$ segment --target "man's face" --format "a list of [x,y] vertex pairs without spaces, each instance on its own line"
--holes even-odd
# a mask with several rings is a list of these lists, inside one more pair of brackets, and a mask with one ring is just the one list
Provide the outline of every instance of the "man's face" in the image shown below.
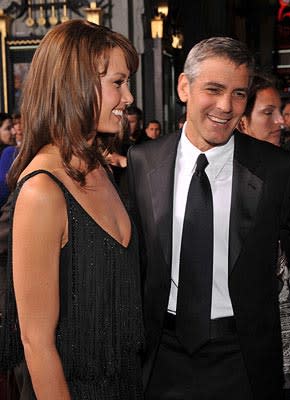
[[284,123],[285,123],[286,128],[290,129],[290,102],[288,105],[287,103],[283,110]]
[[191,83],[183,73],[179,78],[178,87],[178,93],[181,100],[187,104],[187,118],[186,135],[193,144],[203,152],[213,147],[224,144],[228,141],[245,109],[249,82],[249,71],[246,65],[242,65],[238,66],[228,59],[221,57],[212,57],[203,61],[200,65],[199,73]]
[[134,134],[136,131],[140,129],[140,126],[138,116],[134,114],[127,116],[129,124],[130,134]]
[[154,139],[158,138],[160,135],[161,129],[160,131],[160,126],[159,124],[154,122],[150,122],[147,127],[146,130],[146,134],[149,138]]

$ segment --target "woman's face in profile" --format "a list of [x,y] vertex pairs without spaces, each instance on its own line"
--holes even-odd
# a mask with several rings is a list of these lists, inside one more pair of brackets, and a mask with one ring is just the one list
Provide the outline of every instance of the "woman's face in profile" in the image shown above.
[[134,101],[128,86],[129,72],[123,52],[119,47],[116,47],[111,50],[110,55],[109,63],[106,75],[101,78],[102,102],[98,126],[97,127],[97,132],[118,133],[121,128],[121,122],[124,116],[126,106]]
[[4,143],[5,144],[11,144],[12,140],[12,120],[10,119],[5,119],[0,127],[0,142]]
[[258,139],[266,141],[278,146],[280,145],[281,128],[283,124],[283,118],[280,110],[281,108],[281,101],[280,96],[277,90],[273,88],[266,88],[257,92],[256,100],[250,117],[245,118],[246,133]]

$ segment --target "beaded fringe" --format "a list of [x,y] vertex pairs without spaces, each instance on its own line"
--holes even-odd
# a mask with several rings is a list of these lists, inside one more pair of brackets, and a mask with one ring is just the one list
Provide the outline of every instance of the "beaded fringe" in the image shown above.
[[[67,202],[69,226],[69,242],[61,251],[60,270],[60,317],[56,332],[56,343],[73,400],[135,400],[142,399],[141,372],[139,356],[144,340],[141,307],[138,244],[136,229],[132,224],[132,237],[128,248],[124,248],[97,225],[61,183],[54,177],[48,173],[62,189]],[[23,360],[23,348],[21,342],[13,287],[11,251],[12,247],[12,235],[10,229],[9,242],[9,255],[7,275],[7,299],[3,325],[0,329],[0,369],[5,370],[11,369]],[[10,216],[12,216],[18,194],[24,181],[38,172],[26,176],[16,190]]]

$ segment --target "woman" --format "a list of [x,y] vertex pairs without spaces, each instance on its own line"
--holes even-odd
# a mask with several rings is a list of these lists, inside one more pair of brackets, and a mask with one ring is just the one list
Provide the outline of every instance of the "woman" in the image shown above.
[[266,141],[280,147],[281,131],[284,121],[281,112],[281,100],[280,95],[273,80],[269,77],[262,74],[254,76],[247,103],[246,109],[242,118],[239,124],[239,130],[260,140]]
[[[23,135],[21,121],[21,117],[18,113],[17,115],[13,116],[13,134],[15,138],[16,145],[12,146],[7,146],[3,151],[0,158],[0,208],[4,205],[9,195],[9,189],[7,183],[7,174],[13,162],[17,155],[22,141]],[[3,214],[0,209],[0,215]]]
[[[239,129],[243,132],[258,139],[266,141],[277,146],[281,146],[281,129],[283,128],[284,120],[281,111],[281,98],[274,81],[269,77],[261,74],[255,76],[252,83],[245,112],[239,124]],[[290,394],[289,351],[290,346],[288,337],[289,315],[289,274],[287,266],[287,259],[283,250],[283,232],[279,244],[279,251],[277,263],[277,273],[280,283],[279,293],[280,311],[283,345],[284,367],[284,390],[285,400],[290,398]]]
[[12,119],[10,115],[6,113],[0,113],[0,156],[5,147],[14,144],[12,133]]
[[19,146],[20,146],[23,138],[23,132],[21,120],[21,116],[18,112],[18,114],[14,114],[12,119],[13,127],[13,134],[15,138],[16,145]]
[[[73,20],[57,26],[46,35],[35,53],[26,82],[21,112],[24,135],[22,146],[10,172],[9,183],[13,188],[17,182],[14,196],[12,241],[13,281],[10,297],[15,293],[19,325],[25,360],[17,369],[24,383],[30,375],[32,383],[22,387],[22,399],[44,399],[65,400],[138,399],[142,397],[139,356],[142,340],[142,323],[139,286],[138,253],[136,231],[116,190],[105,162],[96,144],[98,132],[118,133],[125,108],[133,99],[128,87],[129,75],[136,70],[138,62],[136,51],[125,37],[106,28],[81,20]],[[5,335],[5,349],[17,348],[17,336],[13,335],[16,323],[10,322],[10,335]],[[16,351],[14,360],[10,355],[10,366],[20,361]],[[6,324],[14,308],[8,307]]]

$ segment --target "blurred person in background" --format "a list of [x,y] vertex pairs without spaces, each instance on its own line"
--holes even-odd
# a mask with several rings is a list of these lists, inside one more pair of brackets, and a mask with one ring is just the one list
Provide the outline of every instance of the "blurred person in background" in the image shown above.
[[290,99],[285,99],[282,106],[282,113],[284,120],[284,128],[282,132],[282,137],[281,144],[284,149],[289,150],[290,150]]
[[[11,199],[6,202],[10,191],[6,179],[7,174],[18,152],[22,139],[23,133],[21,123],[21,118],[20,114],[12,116],[12,124],[13,126],[11,132],[17,144],[12,146],[7,145],[4,149],[0,157],[0,235],[0,325],[1,327],[5,301],[6,283],[7,256],[9,229],[9,216]],[[13,372],[11,371],[7,373],[0,374],[0,393],[3,395],[3,399],[12,400],[19,400],[19,395]]]
[[143,114],[142,110],[136,106],[128,106],[127,110],[128,128],[129,138],[132,143],[133,144],[137,142],[142,132]]
[[[245,112],[239,123],[238,127],[240,131],[261,140],[268,142],[277,146],[281,146],[281,137],[284,120],[281,111],[281,98],[276,86],[274,77],[262,74],[257,74],[254,78],[251,86]],[[277,264],[277,274],[279,281],[279,290],[280,312],[282,335],[284,366],[284,376],[285,380],[284,387],[284,391],[285,399],[290,400],[290,353],[289,316],[290,312],[289,301],[289,275],[288,264],[289,254],[287,258],[283,248],[283,234],[279,243],[279,248]]]
[[274,78],[263,74],[258,74],[254,76],[250,90],[246,108],[244,113],[239,123],[238,127],[240,131],[260,140],[266,141],[280,147],[281,141],[281,136],[284,120],[281,111],[281,98],[276,85]]
[[18,146],[20,146],[22,141],[23,136],[23,132],[21,120],[21,116],[18,112],[18,114],[15,114],[12,116],[13,130],[12,132],[15,138],[16,144]]
[[179,117],[177,121],[177,134],[180,130],[180,128],[181,130],[186,120],[186,112],[181,115]]
[[0,115],[0,156],[5,147],[15,144],[12,130],[13,126],[12,122],[12,118],[10,114],[1,112]]
[[[7,175],[11,166],[19,151],[22,141],[23,133],[20,114],[14,115],[12,120],[13,122],[12,133],[15,139],[16,145],[7,146],[3,151],[0,158],[0,208],[3,206],[7,199],[10,191],[7,182]],[[1,209],[0,214],[1,216]]]
[[284,122],[285,128],[289,130],[290,132],[290,99],[287,99],[284,103],[282,109],[282,114],[284,118]]
[[161,125],[159,121],[157,120],[150,120],[147,124],[145,130],[146,135],[148,139],[157,139],[161,134]]
[[136,106],[130,105],[126,110],[127,121],[124,127],[124,134],[122,144],[122,148],[119,154],[126,155],[129,148],[134,144],[138,144],[144,135],[144,131],[142,127],[143,123],[143,113],[141,109]]

